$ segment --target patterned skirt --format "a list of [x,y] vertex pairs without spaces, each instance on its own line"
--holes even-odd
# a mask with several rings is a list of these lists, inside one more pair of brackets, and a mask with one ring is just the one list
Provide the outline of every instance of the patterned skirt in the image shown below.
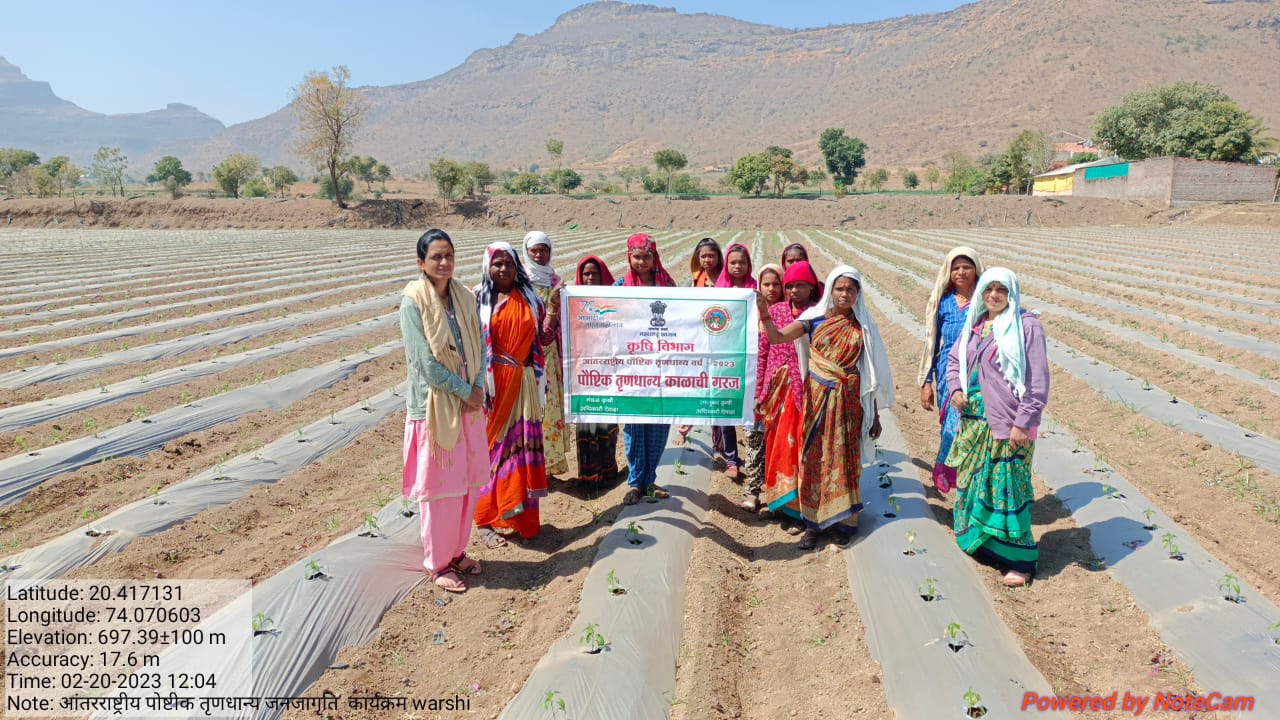
[[961,416],[959,427],[946,460],[947,465],[957,470],[957,491],[953,513],[953,526],[958,545],[967,553],[986,555],[1002,566],[1019,572],[1034,573],[1038,559],[1038,549],[1032,533],[1031,511],[1034,495],[1031,479],[1034,442],[1027,448],[1014,448],[1008,440],[995,440],[986,421],[981,393],[975,380],[968,391],[968,404]]

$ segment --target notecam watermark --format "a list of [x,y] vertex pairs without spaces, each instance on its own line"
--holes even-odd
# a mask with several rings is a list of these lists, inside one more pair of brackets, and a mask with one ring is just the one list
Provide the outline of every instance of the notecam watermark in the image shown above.
[[1021,705],[1022,711],[1055,712],[1079,712],[1128,711],[1136,717],[1148,712],[1192,711],[1207,712],[1221,711],[1230,712],[1250,712],[1254,710],[1255,700],[1254,696],[1239,696],[1227,695],[1216,691],[1204,694],[1182,694],[1172,693],[1136,694],[1126,691],[1122,694],[1118,691],[1107,695],[1043,695],[1033,692],[1025,692]]

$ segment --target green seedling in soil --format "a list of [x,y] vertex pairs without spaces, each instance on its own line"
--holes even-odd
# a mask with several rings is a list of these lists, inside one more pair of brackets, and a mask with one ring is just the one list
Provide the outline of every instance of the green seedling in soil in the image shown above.
[[90,433],[92,437],[97,438],[97,432],[98,426],[96,421],[91,418],[87,418],[83,424],[86,432]]
[[376,537],[378,534],[379,526],[375,516],[370,513],[365,513],[362,525],[362,530],[358,536],[371,537]]
[[412,517],[416,514],[416,510],[413,505],[414,499],[406,497],[401,498],[400,514],[405,518]]
[[946,626],[944,633],[944,637],[949,648],[954,652],[958,652],[969,643],[968,635],[957,621],[953,621]]
[[66,431],[57,426],[54,426],[55,429],[51,432],[50,436],[52,440],[52,444],[57,444],[63,442],[67,435]]
[[[1276,631],[1280,631],[1280,621],[1278,621],[1270,627],[1269,630]],[[1278,637],[1273,638],[1273,642],[1278,645],[1280,645],[1280,636],[1276,636]]]
[[180,396],[180,404],[184,406],[191,404],[192,398],[191,393],[187,391],[183,391]]
[[97,384],[100,394],[107,394],[109,391],[106,383],[100,380]]
[[305,578],[308,580],[323,579],[329,577],[322,564],[317,560],[313,559],[306,564],[305,571]]
[[625,533],[629,543],[635,545],[639,545],[643,543],[640,535],[643,530],[643,527],[635,521],[630,521],[626,529]]
[[259,373],[255,375],[255,384],[261,384],[264,380],[264,373]]
[[680,475],[686,474],[684,473],[682,461],[680,458],[676,458],[674,464],[675,474]]
[[890,504],[890,508],[884,514],[885,517],[892,518],[897,516],[900,511],[900,506],[896,497],[892,495],[888,497],[888,501]]
[[663,698],[667,701],[670,707],[674,707],[681,704],[686,704],[686,700],[679,699],[673,691],[668,691],[663,693]]
[[233,523],[229,520],[225,520],[222,522],[211,526],[214,531],[219,534],[225,534],[231,531],[234,527]]
[[591,654],[595,654],[601,652],[606,645],[606,638],[598,631],[598,627],[593,623],[588,623],[581,637],[580,643],[584,646],[584,652]]
[[369,398],[362,399],[361,409],[366,412],[371,412],[372,409]]
[[981,695],[970,687],[962,696],[966,705],[965,714],[971,718],[979,718],[985,716],[987,711],[985,707],[981,706]]
[[1153,509],[1148,508],[1143,513],[1147,523],[1144,527],[1145,530],[1152,531],[1156,529],[1157,527],[1153,520],[1155,513]]
[[147,383],[148,381],[147,375],[144,373],[140,373],[137,378],[140,383]]
[[28,443],[24,436],[19,435],[14,438],[14,443],[19,449],[19,451],[25,453],[28,449]]
[[153,498],[153,504],[160,504],[158,497],[160,490],[160,485],[153,485],[148,488],[145,496]]
[[276,634],[280,631],[274,627],[275,621],[264,613],[259,612],[255,614],[252,620],[252,629],[255,636],[263,634]]
[[1149,391],[1152,389],[1152,385],[1148,380],[1144,379],[1142,382],[1142,389],[1145,391]]
[[567,718],[566,702],[560,695],[560,691],[554,690],[546,692],[542,708],[554,718]]
[[610,570],[606,578],[608,592],[613,595],[621,595],[627,592],[626,588],[622,586],[620,580],[614,571]]
[[1179,401],[1176,395],[1170,394],[1169,403],[1173,404],[1177,404]]
[[66,360],[64,353],[56,353],[54,357],[55,363],[58,365],[65,364]]
[[99,515],[97,511],[91,508],[87,508],[80,511],[77,516],[79,520],[91,520],[96,519]]
[[924,551],[913,546],[917,535],[915,530],[908,530],[905,534],[907,544],[907,548],[903,551],[903,555],[914,556]]
[[936,586],[937,578],[926,577],[918,586],[920,596],[927,602],[931,602],[939,597]]
[[1168,552],[1168,558],[1182,561],[1183,557],[1176,542],[1176,536],[1172,531],[1168,531],[1161,537],[1161,542]]
[[879,476],[879,482],[880,480],[879,488],[884,489],[892,487],[892,480],[888,472],[882,472]]
[[324,529],[328,532],[333,532],[339,527],[340,523],[336,518],[330,517],[324,521]]
[[297,433],[297,442],[301,443],[306,441],[306,439],[303,426],[299,426]]
[[331,409],[330,421],[330,425],[335,425],[339,423],[336,420],[336,411]]
[[144,406],[138,405],[133,409],[132,420],[136,421],[140,421],[147,417],[150,414],[148,409]]
[[1237,604],[1241,603],[1245,600],[1241,595],[1241,587],[1237,577],[1228,572],[1221,577],[1218,582],[1218,588],[1225,593],[1224,599]]

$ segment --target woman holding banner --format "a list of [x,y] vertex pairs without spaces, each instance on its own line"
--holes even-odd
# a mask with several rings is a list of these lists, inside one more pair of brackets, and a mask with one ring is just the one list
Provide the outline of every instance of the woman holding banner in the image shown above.
[[[619,429],[617,423],[578,423],[576,427],[578,470],[578,480],[588,482],[595,482],[606,478],[613,479],[618,473],[616,451]],[[597,256],[587,256],[578,262],[575,281],[577,285],[613,285],[615,281],[605,262]]]
[[757,299],[763,328],[772,344],[793,342],[805,336],[809,343],[797,346],[800,365],[805,371],[802,421],[799,438],[800,471],[796,490],[780,499],[784,504],[794,498],[806,527],[797,546],[804,551],[816,547],[821,530],[831,531],[838,544],[846,545],[857,529],[857,514],[861,510],[860,481],[863,457],[874,457],[874,440],[882,433],[877,407],[893,403],[893,387],[890,369],[883,342],[862,301],[860,274],[851,266],[841,265],[832,270],[825,284],[826,294],[822,301],[802,313],[797,320],[779,330],[773,322],[763,296]]
[[545,308],[514,250],[507,242],[494,242],[486,248],[481,281],[476,293],[484,342],[489,360],[486,376],[486,392],[490,409],[486,425],[491,475],[476,504],[475,517],[481,539],[488,548],[502,547],[507,542],[494,528],[512,528],[526,539],[535,537],[540,530],[539,499],[547,494],[547,480],[543,450],[542,418],[545,383],[543,347],[545,343]]
[[[623,499],[624,505],[635,505],[645,496],[661,499],[670,497],[670,493],[655,484],[657,467],[667,443],[670,432],[670,425],[629,423],[623,429],[625,451],[629,468],[628,482],[629,488]],[[628,272],[614,284],[635,287],[647,286],[662,287],[674,287],[675,283],[662,265],[656,244],[648,234],[636,233],[627,239]]]
[[531,231],[523,238],[525,257],[530,280],[546,308],[546,325],[543,337],[546,375],[546,394],[543,418],[543,440],[547,474],[560,476],[567,472],[562,370],[561,366],[559,290],[563,283],[551,265],[552,242],[545,232]]
[[418,499],[425,567],[438,587],[449,592],[466,592],[463,576],[481,573],[481,563],[464,555],[470,537],[474,510],[479,489],[489,480],[489,467],[485,434],[484,394],[485,360],[481,329],[474,295],[453,277],[454,250],[451,238],[443,230],[431,229],[418,238],[416,252],[420,276],[404,288],[399,315],[408,371],[402,490],[405,497]]

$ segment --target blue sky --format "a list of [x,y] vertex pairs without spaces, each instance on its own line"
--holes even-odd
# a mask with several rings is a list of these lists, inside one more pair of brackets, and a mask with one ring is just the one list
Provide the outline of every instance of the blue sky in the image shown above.
[[[29,79],[50,82],[56,95],[93,111],[107,113],[145,112],[175,101],[192,105],[229,125],[272,113],[288,102],[289,90],[308,72],[342,64],[350,67],[353,85],[390,85],[429,79],[462,63],[473,50],[506,45],[518,32],[533,36],[551,26],[559,15],[584,3],[578,0],[487,1],[389,0],[346,1],[322,0],[219,0],[212,2],[137,0],[18,0],[4,3],[0,56],[19,66]],[[683,13],[714,13],[781,27],[804,28],[865,22],[912,14],[942,12],[966,4],[960,0],[796,0],[789,2],[758,0],[653,0],[651,4],[675,8]]]

